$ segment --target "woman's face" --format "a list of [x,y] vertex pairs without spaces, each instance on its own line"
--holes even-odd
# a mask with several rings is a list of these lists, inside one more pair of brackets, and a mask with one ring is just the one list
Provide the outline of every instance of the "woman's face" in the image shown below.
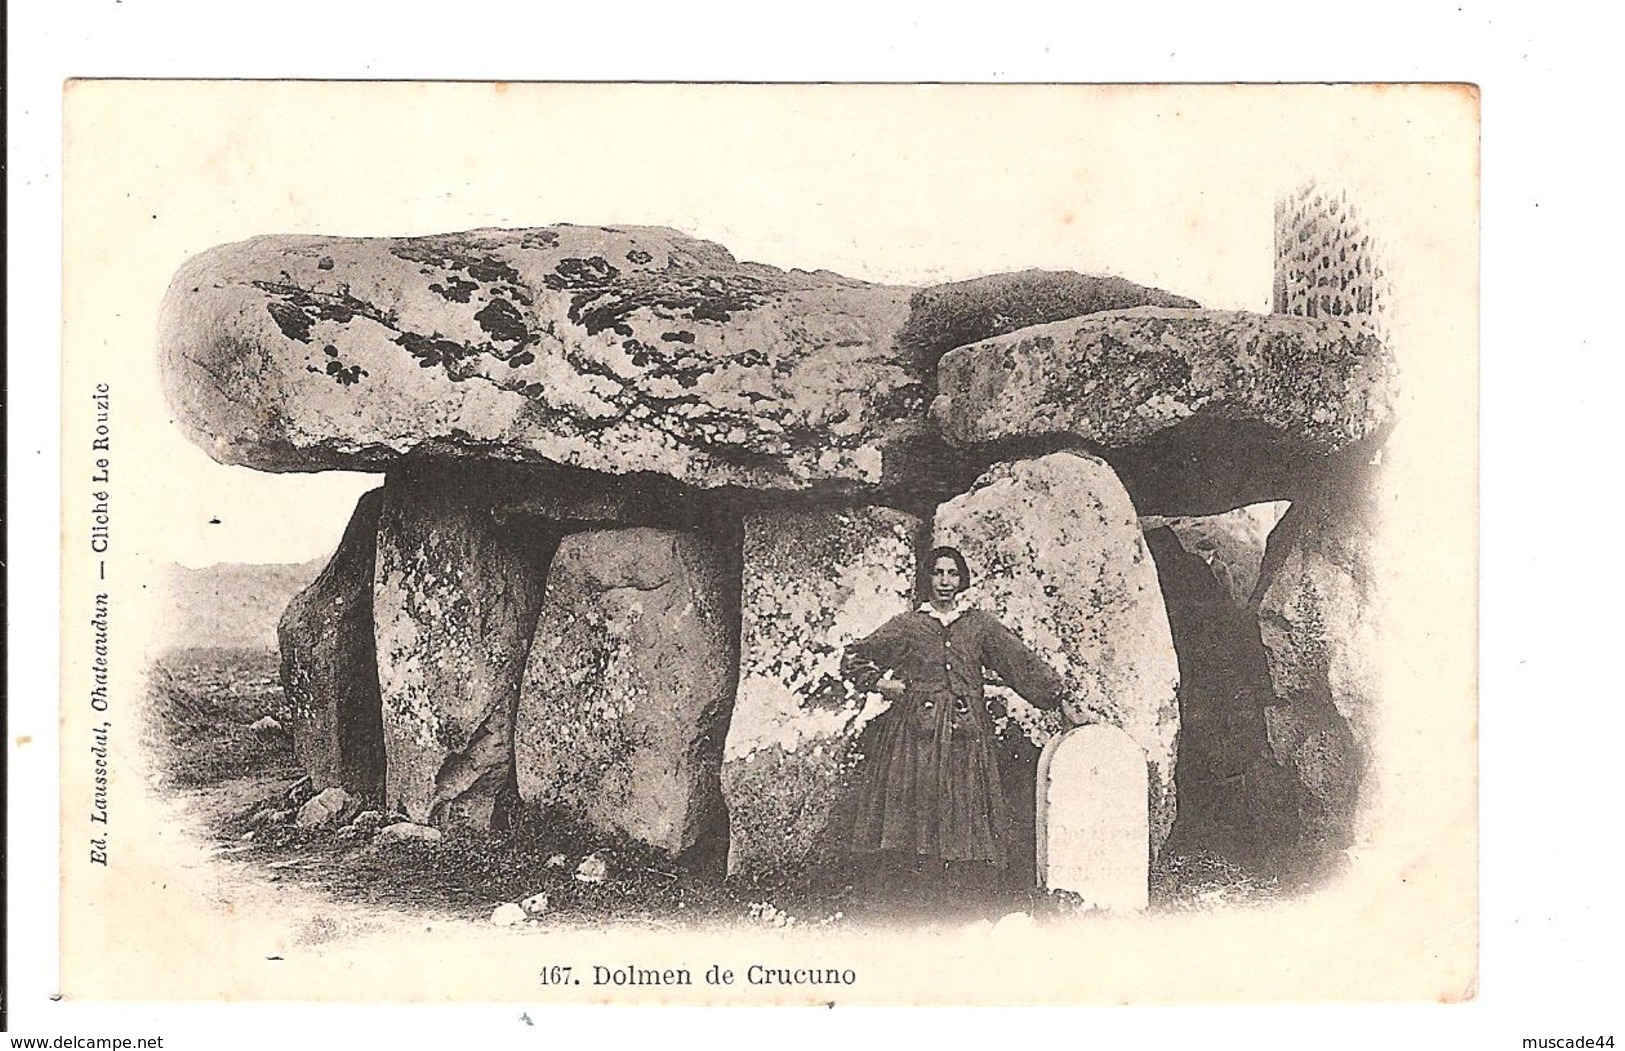
[[951,601],[961,589],[962,582],[958,567],[952,558],[940,557],[933,563],[931,577],[931,593],[934,601]]

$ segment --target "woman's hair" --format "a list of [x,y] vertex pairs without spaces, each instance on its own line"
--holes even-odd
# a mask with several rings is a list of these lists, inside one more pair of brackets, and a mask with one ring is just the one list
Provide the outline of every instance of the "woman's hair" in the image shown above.
[[967,562],[961,553],[955,548],[947,546],[941,546],[931,549],[926,565],[933,570],[938,559],[947,558],[954,562],[960,577],[960,592],[966,590],[971,585],[971,575]]

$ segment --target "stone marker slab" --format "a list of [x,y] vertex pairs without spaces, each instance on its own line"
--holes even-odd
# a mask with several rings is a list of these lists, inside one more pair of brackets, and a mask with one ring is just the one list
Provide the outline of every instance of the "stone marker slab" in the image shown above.
[[1112,910],[1144,910],[1148,904],[1150,836],[1147,802],[1148,773],[1145,752],[1124,732],[1108,725],[1079,726],[1050,740],[1040,758],[1038,785],[1037,865],[1040,883],[1044,888],[1074,892],[1097,908]]

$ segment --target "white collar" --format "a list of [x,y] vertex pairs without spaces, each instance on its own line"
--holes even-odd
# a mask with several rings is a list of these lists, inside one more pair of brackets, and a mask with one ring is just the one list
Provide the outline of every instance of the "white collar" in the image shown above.
[[961,604],[960,596],[956,595],[952,608],[946,613],[941,612],[929,601],[922,603],[918,611],[930,616],[946,627],[958,619],[965,611]]

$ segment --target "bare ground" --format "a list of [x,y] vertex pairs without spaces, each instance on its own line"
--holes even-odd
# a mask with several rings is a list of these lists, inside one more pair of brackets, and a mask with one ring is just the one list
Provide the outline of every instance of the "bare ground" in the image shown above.
[[[252,730],[265,715],[285,724],[289,714],[277,677],[276,655],[262,650],[174,651],[154,664],[147,738],[169,790],[182,799],[192,825],[213,842],[215,855],[232,878],[300,886],[337,905],[412,915],[485,921],[498,906],[546,895],[546,907],[536,917],[549,926],[674,928],[743,922],[776,926],[820,926],[894,920],[963,922],[964,914],[922,910],[906,903],[883,908],[858,900],[850,880],[838,878],[811,886],[767,890],[720,880],[717,870],[685,869],[657,852],[629,841],[607,839],[556,815],[525,815],[512,828],[492,832],[452,831],[439,843],[407,842],[379,848],[369,833],[341,826],[306,828],[266,817],[288,814],[308,796],[286,730]],[[1169,856],[1153,874],[1153,908],[1168,910],[1269,904],[1283,889],[1253,877],[1211,854]],[[1025,911],[1039,918],[1075,914],[1077,907],[1067,896],[1033,891],[1007,896],[993,911]],[[605,861],[605,877],[593,883],[578,878],[577,867],[590,855]],[[376,801],[360,801],[357,808],[376,808]]]

